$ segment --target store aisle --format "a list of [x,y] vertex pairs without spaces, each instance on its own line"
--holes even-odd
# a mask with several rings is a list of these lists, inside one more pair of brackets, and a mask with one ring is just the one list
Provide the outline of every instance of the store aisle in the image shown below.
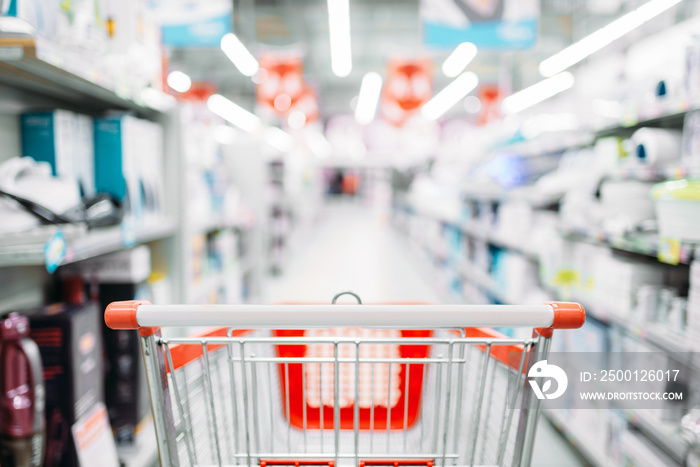
[[[281,276],[269,280],[267,284],[267,302],[327,302],[339,291],[351,290],[359,294],[365,302],[408,301],[441,302],[427,279],[427,272],[420,269],[425,266],[409,248],[408,241],[390,226],[386,215],[362,205],[343,202],[333,202],[325,207],[318,222],[296,250],[292,252]],[[542,416],[540,423],[532,466],[543,467],[574,467],[584,465],[573,449]]]

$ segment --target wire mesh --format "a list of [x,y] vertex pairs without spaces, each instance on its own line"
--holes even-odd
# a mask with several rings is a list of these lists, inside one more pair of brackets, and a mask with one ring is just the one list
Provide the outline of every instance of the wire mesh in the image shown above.
[[[427,459],[439,466],[488,465],[518,465],[516,443],[525,379],[523,375],[527,352],[533,345],[533,340],[468,338],[456,337],[449,331],[436,331],[427,337],[405,337],[398,331],[330,330],[281,336],[269,331],[258,331],[239,337],[160,339],[169,368],[173,368],[171,346],[194,346],[202,349],[202,356],[168,374],[176,443],[180,465],[258,465],[261,459],[333,460],[336,465],[357,465],[361,459]],[[494,358],[498,346],[521,345],[515,369]]]

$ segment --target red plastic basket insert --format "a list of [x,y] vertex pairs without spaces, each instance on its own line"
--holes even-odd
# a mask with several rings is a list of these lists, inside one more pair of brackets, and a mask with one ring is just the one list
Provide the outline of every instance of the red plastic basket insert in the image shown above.
[[[359,430],[386,430],[388,425],[391,430],[401,430],[412,427],[419,419],[426,370],[424,363],[359,363]],[[303,363],[278,364],[283,414],[291,425],[300,429],[304,429],[304,405],[306,405],[306,429],[320,429],[323,416],[323,429],[334,429],[334,363]],[[434,334],[427,330],[391,330],[347,328],[322,330],[275,330],[274,335],[278,337],[346,337],[379,338],[429,338]],[[356,363],[341,363],[339,369],[339,383],[340,429],[354,429],[355,381]],[[360,358],[428,358],[430,351],[430,344],[382,344],[362,343],[360,347]],[[323,357],[334,358],[334,344],[319,344],[281,344],[276,346],[277,357],[298,358]],[[353,343],[339,344],[339,358],[356,359],[356,347]],[[287,381],[289,386],[289,411],[287,407]],[[321,377],[323,381],[323,390],[321,395]],[[304,398],[304,385],[306,389],[306,402]]]

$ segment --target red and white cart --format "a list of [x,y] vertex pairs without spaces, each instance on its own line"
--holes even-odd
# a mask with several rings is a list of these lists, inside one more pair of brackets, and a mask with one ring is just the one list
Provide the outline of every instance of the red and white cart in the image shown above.
[[[407,304],[307,305],[303,304],[261,305],[160,306],[141,301],[114,302],[105,311],[105,321],[111,329],[139,329],[161,462],[162,466],[342,466],[346,465],[371,466],[530,466],[540,403],[527,382],[527,371],[534,362],[546,359],[553,329],[582,327],[586,315],[580,304],[559,302],[540,305],[451,305]],[[168,326],[212,326],[223,327],[209,334],[183,338],[162,338],[158,328]],[[509,338],[488,328],[504,326],[535,328],[532,339]]]

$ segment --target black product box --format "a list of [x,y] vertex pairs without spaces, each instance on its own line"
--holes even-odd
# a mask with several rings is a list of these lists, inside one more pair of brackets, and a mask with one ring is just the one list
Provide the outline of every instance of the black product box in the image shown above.
[[[150,414],[150,402],[144,367],[139,335],[137,331],[131,330],[113,330],[103,326],[104,331],[105,355],[105,377],[106,391],[105,396],[111,425],[118,444],[131,444],[139,430],[139,426]],[[142,288],[137,284],[99,284],[99,295],[100,305],[103,309],[113,301],[138,299]]]
[[[80,305],[56,304],[26,313],[30,319],[30,336],[39,346],[44,368],[44,376],[46,391],[46,411],[48,424],[58,423],[66,431],[62,448],[51,454],[54,459],[61,458],[60,466],[76,466],[78,463],[70,428],[76,421],[91,411],[97,402],[104,402],[104,388],[102,350],[102,335],[101,314],[96,303],[89,303]],[[50,437],[53,431],[57,433],[62,430],[55,426],[46,426]]]

